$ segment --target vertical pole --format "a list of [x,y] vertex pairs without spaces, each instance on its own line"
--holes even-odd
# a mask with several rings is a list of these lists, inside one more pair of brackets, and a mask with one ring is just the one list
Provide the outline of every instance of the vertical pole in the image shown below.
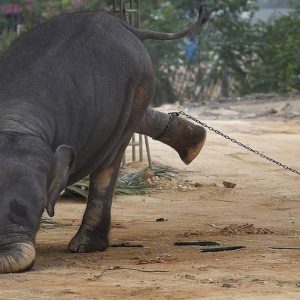
[[130,0],[130,11],[129,15],[130,25],[135,26],[134,21],[134,13],[132,12],[133,8],[133,0]]
[[123,0],[120,0],[119,2],[120,8],[119,6],[120,12],[120,18],[123,19],[123,8],[124,10],[123,4]]
[[145,142],[147,154],[149,168],[151,169],[153,168],[151,156],[150,149],[149,145],[148,136],[145,136]]
[[132,137],[132,161],[135,162],[136,160],[136,145],[135,132]]
[[140,4],[140,0],[137,0],[137,28],[140,28],[141,20]]
[[142,162],[143,162],[143,137],[140,133],[139,135],[139,161]]
[[[113,7],[115,15],[128,22],[135,27],[140,28],[141,22],[141,4],[140,0],[128,0],[128,3],[124,0],[113,0]],[[147,152],[148,164],[150,169],[153,168],[150,150],[149,141],[147,136],[139,135],[137,143],[136,139],[136,135],[133,134],[130,144],[132,148],[132,162],[135,162],[137,158],[136,155],[136,147],[139,146],[139,161],[142,162],[143,160],[143,136],[145,141],[145,147]],[[122,165],[125,166],[126,164],[126,153],[125,153],[122,161]],[[126,12],[126,7],[125,2],[129,4],[130,9]]]
[[122,166],[125,167],[126,165],[126,152],[125,150],[122,161]]

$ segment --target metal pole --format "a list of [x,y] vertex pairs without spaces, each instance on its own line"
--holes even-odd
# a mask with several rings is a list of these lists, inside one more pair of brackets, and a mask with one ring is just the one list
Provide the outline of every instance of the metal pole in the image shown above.
[[123,19],[123,8],[124,10],[123,4],[123,0],[120,0],[119,4],[120,6],[119,5],[120,13],[120,18]]
[[140,133],[139,135],[139,161],[142,162],[143,162],[143,137]]
[[137,0],[137,28],[140,28],[141,20],[140,4],[140,0]]
[[130,25],[134,26],[135,25],[134,22],[134,13],[132,12],[133,6],[133,0],[130,0],[130,11],[129,15]]
[[[128,22],[135,27],[140,28],[141,23],[140,0],[128,0],[128,2],[121,0],[113,0],[113,8],[115,15]],[[150,150],[149,141],[147,136],[139,135],[138,142],[136,142],[136,138],[135,134],[133,134],[130,145],[132,148],[132,161],[135,162],[136,160],[136,147],[139,146],[139,161],[142,162],[143,160],[143,136],[145,140],[145,145],[147,153],[148,164],[150,169],[153,168]],[[124,153],[122,164],[124,167],[126,164],[126,153]],[[129,8],[128,10],[124,2],[129,3]]]
[[132,161],[135,162],[136,160],[136,147],[135,136],[135,132],[132,137]]
[[148,136],[145,136],[145,142],[147,154],[149,168],[152,169],[153,167],[151,156],[149,143],[148,138]]

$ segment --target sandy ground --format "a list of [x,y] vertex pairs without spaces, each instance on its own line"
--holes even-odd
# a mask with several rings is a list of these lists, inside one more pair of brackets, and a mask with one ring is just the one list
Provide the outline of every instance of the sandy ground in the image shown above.
[[[199,187],[188,191],[168,190],[156,191],[144,196],[119,196],[114,199],[111,244],[125,241],[143,244],[144,248],[109,248],[106,252],[89,254],[71,254],[66,252],[67,244],[78,228],[85,204],[81,201],[62,201],[57,205],[55,221],[69,226],[41,228],[37,240],[37,258],[33,271],[22,274],[0,275],[0,299],[273,299],[300,299],[300,177],[271,164],[246,152],[222,138],[209,133],[206,144],[201,154],[190,166],[185,166],[173,150],[155,141],[150,141],[153,160],[178,168],[190,185],[197,183]],[[284,162],[295,168],[300,169],[299,155],[300,143],[300,122],[297,118],[287,121],[282,118],[274,118],[274,112],[269,119],[249,119],[222,118],[206,117],[208,123]],[[200,246],[177,247],[175,241],[215,241],[228,246],[243,246],[247,248],[234,251],[211,253],[199,253]],[[224,180],[236,183],[235,189],[227,189],[222,184]],[[275,250],[270,247],[299,248],[295,249]],[[166,222],[156,222],[156,218],[165,218]],[[253,227],[238,227],[238,225],[253,224]],[[232,224],[231,230],[221,229]]]

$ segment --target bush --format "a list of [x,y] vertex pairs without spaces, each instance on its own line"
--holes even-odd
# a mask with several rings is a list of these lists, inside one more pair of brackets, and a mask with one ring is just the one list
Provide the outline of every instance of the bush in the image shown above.
[[274,92],[285,93],[294,90],[300,90],[300,37],[299,33],[300,23],[300,18],[297,10],[288,15],[281,17],[268,24],[261,24],[262,28],[260,36],[257,38],[261,40],[260,46],[255,54],[256,59],[250,70],[249,82],[251,92]]

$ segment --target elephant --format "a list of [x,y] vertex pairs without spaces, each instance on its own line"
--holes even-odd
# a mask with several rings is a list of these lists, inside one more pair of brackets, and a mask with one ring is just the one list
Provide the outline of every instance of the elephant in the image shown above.
[[205,141],[206,134],[205,129],[182,118],[170,119],[169,115],[149,108],[155,88],[155,80],[151,58],[143,43],[146,39],[167,40],[177,39],[185,36],[206,22],[207,11],[205,6],[201,6],[198,20],[190,27],[178,33],[163,33],[135,28],[118,18],[104,12],[77,12],[56,17],[34,28],[20,36],[10,47],[0,60],[0,159],[2,166],[0,173],[0,273],[24,272],[31,269],[35,260],[35,240],[45,208],[51,218],[54,214],[55,204],[63,189],[90,174],[89,196],[80,228],[69,244],[68,249],[72,252],[81,252],[104,251],[109,245],[109,238],[112,198],[123,154],[134,132],[150,136],[174,148],[186,164],[190,163],[199,153]]

